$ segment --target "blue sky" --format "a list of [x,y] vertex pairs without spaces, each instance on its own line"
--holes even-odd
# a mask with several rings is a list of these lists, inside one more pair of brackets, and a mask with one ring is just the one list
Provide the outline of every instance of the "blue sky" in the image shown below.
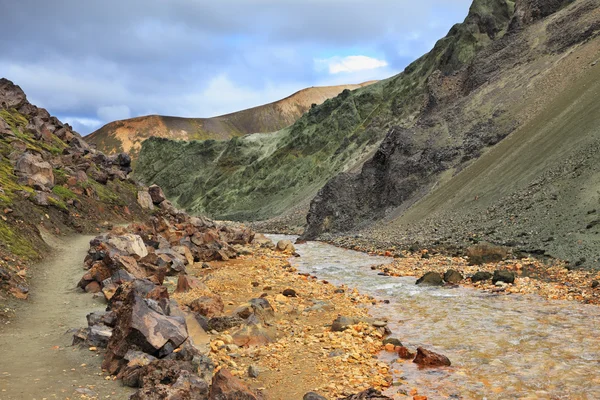
[[305,87],[354,83],[390,77],[402,71],[406,65],[429,50],[437,40],[445,35],[452,25],[463,20],[471,2],[467,0],[422,0],[418,2],[406,0],[223,0],[219,1],[189,0],[63,0],[59,2],[32,0],[0,0],[4,34],[0,38],[0,76],[11,79],[25,90],[31,102],[48,110],[84,135],[113,120],[149,114],[206,117],[227,113],[277,100]]

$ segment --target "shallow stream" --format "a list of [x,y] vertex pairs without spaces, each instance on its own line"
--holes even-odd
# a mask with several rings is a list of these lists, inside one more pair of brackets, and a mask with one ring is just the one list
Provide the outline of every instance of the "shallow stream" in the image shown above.
[[[383,257],[375,257],[317,242],[309,242],[295,247],[302,257],[291,259],[291,263],[302,272],[307,272],[336,284],[343,283],[366,294],[389,300],[390,304],[379,304],[370,311],[375,317],[388,318],[390,330],[410,349],[422,346],[448,356],[452,362],[452,367],[445,369],[418,370],[415,364],[408,362],[394,364],[394,368],[402,371],[394,377],[401,385],[392,387],[391,393],[416,388],[430,399],[600,399],[600,342],[599,307],[564,301],[548,301],[537,296],[507,295],[494,295],[468,288],[431,288],[416,286],[415,279],[380,276],[370,266],[391,261]],[[286,239],[295,240],[294,236],[268,235],[273,240]]]

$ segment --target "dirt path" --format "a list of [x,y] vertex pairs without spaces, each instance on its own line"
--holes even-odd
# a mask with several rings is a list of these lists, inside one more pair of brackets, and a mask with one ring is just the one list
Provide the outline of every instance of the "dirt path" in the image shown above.
[[85,316],[91,311],[105,309],[103,302],[79,291],[76,285],[82,273],[82,263],[88,249],[91,236],[76,236],[66,239],[46,238],[55,250],[55,254],[31,270],[36,274],[33,278],[30,300],[18,310],[18,317],[13,323],[0,328],[0,400],[45,399],[88,398],[112,398],[123,399],[128,397],[129,391],[116,382],[105,380],[100,368],[101,357],[93,352],[71,347],[72,334],[67,332],[71,328],[86,326]]

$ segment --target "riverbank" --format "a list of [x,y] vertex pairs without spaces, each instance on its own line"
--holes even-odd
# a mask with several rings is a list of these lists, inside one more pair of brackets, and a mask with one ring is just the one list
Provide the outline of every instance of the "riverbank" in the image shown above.
[[[356,239],[345,237],[331,240],[326,242],[339,247],[374,255],[393,257],[393,262],[379,265],[375,268],[382,273],[390,276],[419,278],[429,272],[435,272],[443,276],[446,271],[453,270],[461,274],[462,280],[450,282],[496,294],[535,294],[550,300],[562,300],[575,301],[586,304],[600,305],[600,271],[580,267],[579,265],[547,257],[537,257],[525,255],[516,258],[509,248],[503,248],[500,260],[475,264],[468,259],[469,248],[459,249],[434,250],[423,249],[412,251],[399,249],[391,245],[385,246],[360,238]],[[474,281],[470,278],[478,272],[487,272],[491,274],[497,271],[508,271],[515,276],[514,282],[508,285],[496,285],[491,281],[492,276],[480,281]],[[491,248],[501,248],[496,245]]]
[[[307,275],[301,275],[287,262],[291,254],[278,252],[256,246],[249,246],[249,255],[244,255],[235,260],[211,262],[208,269],[197,263],[188,272],[200,278],[212,292],[218,294],[225,305],[224,315],[233,315],[251,299],[256,298],[267,300],[274,310],[274,315],[265,332],[271,339],[259,347],[239,347],[233,343],[236,336],[237,326],[210,336],[211,357],[217,366],[229,368],[234,376],[239,377],[257,391],[264,391],[270,399],[301,399],[306,392],[315,391],[329,399],[335,399],[371,388],[384,389],[391,385],[391,372],[388,364],[378,359],[377,355],[382,349],[383,331],[369,323],[368,307],[375,303],[372,297],[362,295],[345,287],[339,287]],[[331,332],[331,324],[339,315],[363,321],[342,332]],[[181,304],[190,304],[203,295],[203,291],[193,291],[185,294],[172,296]],[[249,368],[258,373],[256,377],[249,377]]]

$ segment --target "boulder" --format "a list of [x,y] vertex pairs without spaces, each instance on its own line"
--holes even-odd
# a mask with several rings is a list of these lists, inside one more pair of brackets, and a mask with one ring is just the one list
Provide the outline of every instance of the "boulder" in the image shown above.
[[53,188],[55,180],[51,164],[43,160],[41,156],[28,153],[24,153],[17,161],[15,167],[15,173],[21,180],[23,182],[30,186],[38,185],[44,187]]
[[290,253],[290,254],[295,252],[295,248],[291,241],[289,240],[279,240],[276,246],[276,249],[281,252]]
[[498,246],[487,243],[481,243],[474,245],[467,248],[466,253],[468,260],[471,265],[480,265],[486,263],[498,262],[503,260],[508,256],[509,252],[508,248],[502,246]]
[[288,288],[283,291],[282,294],[287,297],[297,297],[297,294],[295,290],[291,289]]
[[86,317],[89,326],[98,325],[105,325],[110,327],[114,327],[116,323],[116,313],[112,311],[97,311],[95,312],[89,313]]
[[451,364],[450,360],[445,356],[425,349],[421,347],[417,347],[417,354],[414,359],[413,362],[421,366],[427,367],[450,366]]
[[464,278],[461,273],[455,270],[451,269],[447,270],[444,274],[444,281],[451,284],[457,284],[463,280]]
[[265,345],[274,341],[274,337],[260,324],[253,324],[249,325],[244,325],[238,330],[232,334],[233,342],[236,345],[242,347],[247,346],[245,347],[261,346]]
[[486,271],[480,271],[471,276],[471,281],[473,282],[477,282],[489,280],[492,278],[492,274]]
[[410,350],[404,346],[399,346],[401,347],[397,348],[398,357],[405,360],[414,359],[415,355],[414,353],[410,352]]
[[160,187],[156,185],[153,185],[148,188],[148,192],[151,197],[152,202],[157,205],[158,205],[167,199]]
[[244,323],[244,319],[237,316],[218,316],[209,319],[207,323],[207,329],[210,331],[214,330],[218,332],[222,332],[241,325]]
[[258,398],[243,382],[236,378],[226,369],[222,369],[217,372],[213,378],[208,400],[258,400]]
[[248,368],[247,373],[248,371],[248,376],[252,378],[257,378],[260,374],[260,369],[256,366],[254,365],[250,365]]
[[102,348],[106,348],[112,335],[113,329],[107,326],[103,325],[94,325],[90,327],[89,326],[89,330],[86,343],[90,346],[93,346]]
[[443,281],[442,277],[439,273],[435,272],[427,272],[420,278],[416,281],[416,284],[419,285],[440,286],[443,285]]
[[198,279],[186,274],[180,273],[178,277],[177,286],[174,293],[184,293],[189,291],[193,289],[207,289],[206,285],[205,285]]
[[148,251],[144,243],[142,238],[138,235],[132,234],[125,234],[116,236],[111,234],[107,239],[107,243],[127,255],[133,255],[139,259],[144,257],[148,255]]
[[89,283],[84,287],[85,292],[94,294],[97,293],[101,292],[101,287],[99,283],[95,281],[93,281]]
[[218,315],[222,313],[224,309],[224,305],[222,300],[220,296],[214,294],[209,296],[203,296],[192,301],[189,305],[190,309],[195,312],[203,316],[208,317],[212,317]]
[[209,389],[208,383],[193,373],[194,367],[190,362],[171,360],[156,360],[140,368],[138,375],[138,381],[141,389],[129,398],[135,400],[204,400],[208,399]]
[[331,331],[335,332],[339,332],[343,331],[347,329],[352,325],[356,324],[357,323],[356,319],[348,317],[340,316],[338,316],[333,322],[331,327]]
[[379,391],[375,389],[371,388],[356,394],[341,398],[338,400],[394,400],[389,397],[384,395]]
[[148,209],[150,210],[154,209],[154,205],[152,201],[152,199],[150,195],[147,191],[141,190],[143,191],[138,191],[137,196],[137,201],[140,206],[144,209]]
[[327,400],[326,398],[314,392],[309,392],[304,395],[302,400]]
[[496,270],[493,275],[492,278],[492,283],[495,284],[498,282],[502,282],[510,284],[513,284],[515,279],[515,275],[513,272],[506,270]]
[[404,346],[403,345],[400,340],[396,338],[391,337],[383,340],[383,344],[384,346],[388,344],[390,344],[396,347],[400,346]]
[[156,357],[163,357],[169,354],[186,340],[188,335],[184,318],[167,316],[163,314],[152,305],[153,299],[145,299],[143,292],[130,283],[121,286],[114,300],[121,303],[117,310],[117,322],[107,349],[103,367],[113,374],[119,371],[125,365],[124,356],[129,350],[137,349]]

